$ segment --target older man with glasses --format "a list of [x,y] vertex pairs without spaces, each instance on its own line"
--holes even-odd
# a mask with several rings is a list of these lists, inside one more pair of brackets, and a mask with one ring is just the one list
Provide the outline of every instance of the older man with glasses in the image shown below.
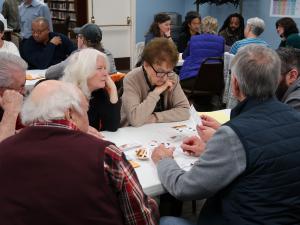
[[52,65],[59,63],[67,58],[76,48],[72,41],[68,39],[65,35],[58,33],[50,32],[49,21],[43,17],[39,17],[34,19],[32,23],[32,36],[27,40],[23,44],[21,50],[21,54],[24,59],[28,62],[30,69],[45,69]]
[[156,38],[147,44],[143,52],[142,58],[143,64],[142,66],[134,69],[124,78],[124,84],[123,82],[124,92],[122,98],[121,121],[122,125],[140,126],[147,123],[172,122],[185,120],[189,118],[189,103],[180,85],[178,76],[172,71],[178,60],[178,54],[175,44],[164,38]]
[[4,139],[14,134],[16,129],[16,122],[17,124],[17,129],[19,125],[18,121],[18,117],[23,100],[23,96],[25,93],[25,83],[26,71],[27,65],[25,61],[19,57],[11,53],[0,52],[0,121],[0,142]]

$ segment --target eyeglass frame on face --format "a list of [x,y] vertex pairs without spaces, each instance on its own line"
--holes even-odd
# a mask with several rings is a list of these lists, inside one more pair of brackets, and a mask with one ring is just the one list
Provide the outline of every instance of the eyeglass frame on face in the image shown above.
[[[174,71],[168,72],[159,72],[154,68],[152,64],[149,63],[149,64],[153,70],[156,74],[157,77],[162,78],[166,76],[169,78],[173,76],[174,76],[175,72]],[[158,75],[158,74],[162,74],[163,75]]]
[[42,30],[36,30],[38,31],[32,30],[32,34],[36,34],[35,33],[39,35],[40,35],[48,29],[49,28],[46,28]]

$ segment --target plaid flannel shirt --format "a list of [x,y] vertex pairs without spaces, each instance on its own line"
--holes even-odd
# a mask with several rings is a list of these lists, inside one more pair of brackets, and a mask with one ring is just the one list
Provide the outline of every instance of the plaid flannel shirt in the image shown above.
[[[143,191],[133,167],[131,165],[126,159],[122,151],[114,145],[110,145],[105,148],[104,153],[104,169],[106,176],[107,181],[116,194],[119,201],[120,207],[123,215],[124,221],[126,225],[154,225],[158,224],[159,216],[158,207],[155,201],[151,198],[145,195]],[[35,126],[42,126],[59,127],[74,130],[79,130],[74,124],[69,121],[61,119],[63,120],[56,120],[49,122],[37,122],[32,125]]]

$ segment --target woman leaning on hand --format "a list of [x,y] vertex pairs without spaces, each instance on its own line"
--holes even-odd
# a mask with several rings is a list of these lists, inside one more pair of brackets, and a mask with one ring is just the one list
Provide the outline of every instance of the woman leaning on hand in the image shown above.
[[123,82],[123,86],[124,90],[122,98],[121,119],[121,124],[124,125],[140,126],[147,123],[166,122],[172,122],[186,120],[189,118],[189,103],[180,85],[178,75],[173,72],[173,70],[178,60],[178,53],[174,43],[165,38],[155,38],[145,46],[142,56],[143,63],[141,67],[136,68],[127,74]]
[[90,127],[91,126],[98,130],[116,131],[119,127],[120,123],[120,105],[118,99],[117,88],[108,73],[109,69],[109,63],[105,54],[95,49],[87,48],[72,54],[64,71],[63,81],[72,83],[78,86],[83,92],[89,100],[90,98],[88,114]]
[[170,40],[172,40],[171,35],[171,18],[168,14],[164,13],[159,13],[155,15],[154,20],[150,27],[148,32],[145,36],[145,45],[149,43],[152,39],[160,37],[166,38]]

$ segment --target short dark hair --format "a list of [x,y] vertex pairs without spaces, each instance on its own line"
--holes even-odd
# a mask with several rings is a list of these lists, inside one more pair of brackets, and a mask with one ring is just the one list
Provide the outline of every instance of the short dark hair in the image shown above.
[[281,75],[284,76],[292,69],[295,68],[299,71],[297,72],[300,73],[300,62],[299,55],[300,51],[293,48],[280,48],[276,50],[276,52],[278,55],[281,61]]
[[283,35],[286,39],[290,34],[296,33],[299,33],[299,31],[295,22],[292,18],[288,17],[284,17],[276,21],[276,30],[278,27],[279,26],[283,27],[284,30]]
[[160,37],[160,30],[158,25],[160,24],[158,23],[163,23],[167,21],[171,20],[171,18],[168,14],[164,13],[159,13],[154,16],[154,20],[150,27],[149,31],[147,32],[149,33],[153,33],[154,35],[154,37]]
[[0,32],[2,33],[4,30],[4,24],[0,19]]
[[171,41],[165,38],[155,38],[149,42],[145,47],[142,54],[142,61],[145,61],[150,64],[156,64],[161,65],[162,62],[166,62],[173,67],[175,67],[178,61],[178,52],[175,44]]

